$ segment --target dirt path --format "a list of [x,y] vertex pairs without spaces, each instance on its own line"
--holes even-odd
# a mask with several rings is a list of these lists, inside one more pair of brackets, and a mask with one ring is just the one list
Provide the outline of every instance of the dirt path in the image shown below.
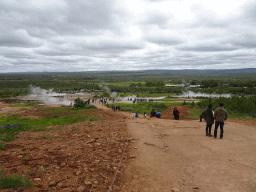
[[[130,153],[136,157],[130,159],[122,178],[126,184],[122,187],[121,191],[147,191],[151,192],[159,191],[163,192],[176,191],[187,191],[226,192],[256,191],[256,127],[241,124],[234,122],[226,122],[224,126],[224,140],[210,138],[205,136],[205,122],[200,123],[194,120],[184,120],[176,121],[169,119],[146,118],[142,117],[131,119],[131,113],[123,113],[128,117],[127,120],[128,127],[131,133],[131,137],[136,139],[129,145]],[[96,106],[105,110],[111,110],[100,105]]]

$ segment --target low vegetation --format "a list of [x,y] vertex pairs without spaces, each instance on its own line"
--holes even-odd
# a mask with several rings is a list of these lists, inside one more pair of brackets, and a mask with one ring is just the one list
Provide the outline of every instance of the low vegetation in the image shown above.
[[122,111],[135,112],[140,114],[144,114],[144,112],[148,114],[150,113],[152,109],[156,109],[154,110],[162,112],[169,106],[180,105],[183,103],[171,102],[167,103],[161,102],[138,102],[140,103],[132,104],[127,104],[123,103],[113,104],[108,105],[108,107],[116,106],[120,106],[120,110]]
[[246,118],[244,117],[256,118],[256,96],[247,97],[241,96],[243,97],[236,96],[235,97],[229,98],[219,98],[217,99],[209,98],[201,100],[197,105],[202,109],[207,107],[210,102],[213,106],[213,110],[214,110],[218,107],[220,102],[221,102],[224,104],[224,108],[227,109],[228,112],[230,117],[237,118]]
[[32,188],[33,186],[30,180],[27,178],[23,176],[19,175],[5,175],[1,178],[0,183],[0,189],[5,189],[16,188],[20,187],[18,188]]

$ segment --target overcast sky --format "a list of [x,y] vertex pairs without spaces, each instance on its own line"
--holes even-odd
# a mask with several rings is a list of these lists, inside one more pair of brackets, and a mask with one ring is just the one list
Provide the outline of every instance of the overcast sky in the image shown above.
[[256,0],[145,0],[0,0],[0,73],[7,72],[29,72],[80,71],[132,70],[166,69],[224,69],[255,68],[256,54]]

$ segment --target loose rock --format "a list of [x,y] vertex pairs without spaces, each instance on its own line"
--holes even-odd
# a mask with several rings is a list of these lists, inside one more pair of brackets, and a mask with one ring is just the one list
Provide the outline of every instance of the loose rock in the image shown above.
[[92,183],[89,181],[85,181],[84,182],[86,185],[90,185]]
[[58,187],[62,187],[63,186],[63,182],[62,184],[61,182],[57,184]]
[[80,186],[77,190],[78,192],[83,191],[85,190],[85,186]]
[[173,188],[172,187],[171,192],[179,192],[181,191],[177,188]]
[[79,169],[76,173],[76,175],[82,174],[81,173],[81,171]]
[[55,183],[57,182],[53,181],[49,183],[49,186],[55,186],[57,184]]

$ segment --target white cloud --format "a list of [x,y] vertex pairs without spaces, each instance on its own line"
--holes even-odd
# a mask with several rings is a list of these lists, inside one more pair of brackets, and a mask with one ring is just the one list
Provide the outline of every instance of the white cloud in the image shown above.
[[256,2],[252,0],[219,0],[213,1],[191,0],[110,0],[106,1],[98,0],[90,0],[86,1],[80,0],[54,0],[50,1],[38,0],[11,0],[7,1],[0,1],[0,72],[41,71],[78,71],[93,70],[174,69],[231,68],[254,67],[256,43],[255,39],[256,29],[255,25],[256,11]]

